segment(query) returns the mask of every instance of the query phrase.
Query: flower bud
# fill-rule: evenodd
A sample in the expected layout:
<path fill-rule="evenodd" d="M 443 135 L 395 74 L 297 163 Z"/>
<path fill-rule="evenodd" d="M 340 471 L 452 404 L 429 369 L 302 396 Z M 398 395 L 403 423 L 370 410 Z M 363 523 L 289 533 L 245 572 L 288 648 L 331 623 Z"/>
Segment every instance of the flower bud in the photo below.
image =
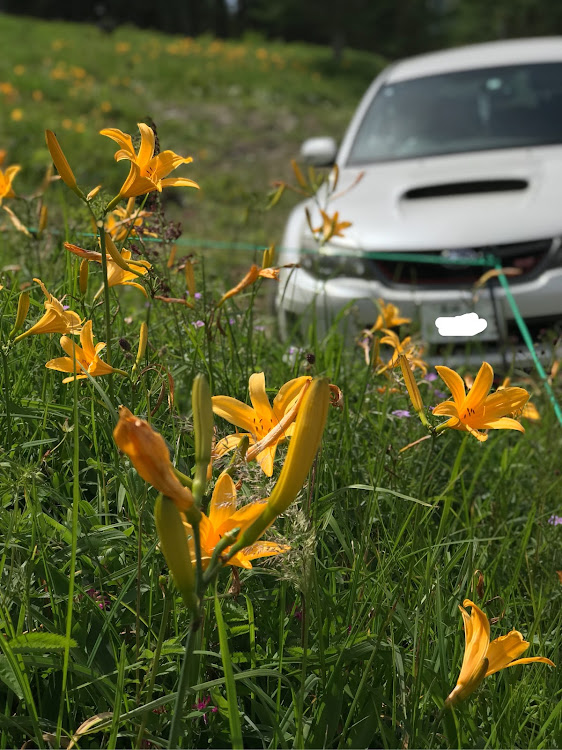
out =
<path fill-rule="evenodd" d="M 158 433 L 145 421 L 135 416 L 124 406 L 119 406 L 119 421 L 113 432 L 114 439 L 118 447 L 128 456 L 136 470 L 143 479 L 151 484 L 160 492 L 173 500 L 178 509 L 186 513 L 191 523 L 198 522 L 200 515 L 199 511 L 195 508 L 191 491 L 180 483 L 174 473 L 169 454 L 168 448 L 162 436 Z"/>
<path fill-rule="evenodd" d="M 195 590 L 195 579 L 186 532 L 183 523 L 182 517 L 173 500 L 160 494 L 156 500 L 154 514 L 161 550 L 173 577 L 175 583 L 181 594 L 186 605 L 194 612 L 198 612 L 198 600 Z"/>
<path fill-rule="evenodd" d="M 243 533 L 229 554 L 235 553 L 241 549 L 251 545 L 259 538 L 276 517 L 285 511 L 294 500 L 304 483 L 319 448 L 325 425 L 330 401 L 330 387 L 327 379 L 313 379 L 304 397 L 295 422 L 295 428 L 281 473 L 263 512 Z"/>
<path fill-rule="evenodd" d="M 13 337 L 24 324 L 30 305 L 30 297 L 28 292 L 24 291 L 19 296 L 17 312 L 13 328 L 10 333 L 10 337 Z"/>
<path fill-rule="evenodd" d="M 148 327 L 146 322 L 142 322 L 140 330 L 139 342 L 135 365 L 138 366 L 140 362 L 143 358 L 145 354 L 147 345 L 148 331 Z"/>
<path fill-rule="evenodd" d="M 54 133 L 50 130 L 46 130 L 46 142 L 54 164 L 63 182 L 81 198 L 84 199 L 82 191 L 78 188 L 76 179 Z"/>
<path fill-rule="evenodd" d="M 87 259 L 83 259 L 80 264 L 79 275 L 79 287 L 81 295 L 84 296 L 86 295 L 87 291 L 89 272 L 89 263 Z"/>

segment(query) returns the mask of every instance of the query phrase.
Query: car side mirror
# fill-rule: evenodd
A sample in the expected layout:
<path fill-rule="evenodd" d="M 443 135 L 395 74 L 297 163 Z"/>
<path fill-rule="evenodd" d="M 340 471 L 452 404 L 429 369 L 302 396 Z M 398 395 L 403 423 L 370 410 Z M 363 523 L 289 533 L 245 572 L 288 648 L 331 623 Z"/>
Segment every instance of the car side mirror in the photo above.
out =
<path fill-rule="evenodd" d="M 337 151 L 337 144 L 334 138 L 330 137 L 314 137 L 306 140 L 301 146 L 300 155 L 303 161 L 310 165 L 319 167 L 324 166 L 332 166 L 335 162 Z"/>

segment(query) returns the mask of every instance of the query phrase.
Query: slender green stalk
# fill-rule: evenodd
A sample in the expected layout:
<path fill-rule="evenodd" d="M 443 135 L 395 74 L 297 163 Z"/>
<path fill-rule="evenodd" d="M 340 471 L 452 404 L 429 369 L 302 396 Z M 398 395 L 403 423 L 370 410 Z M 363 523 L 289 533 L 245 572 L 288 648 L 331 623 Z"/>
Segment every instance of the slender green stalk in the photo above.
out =
<path fill-rule="evenodd" d="M 107 257 L 104 222 L 102 218 L 96 222 L 98 229 L 100 243 L 104 296 L 104 309 L 106 345 L 106 363 L 111 366 L 112 360 L 112 352 L 111 321 L 110 303 L 108 277 Z M 108 376 L 109 395 L 112 402 L 114 402 L 114 389 L 113 376 L 110 372 Z"/>
<path fill-rule="evenodd" d="M 186 640 L 185 650 L 183 658 L 175 704 L 170 729 L 170 733 L 167 748 L 170 750 L 181 747 L 180 742 L 181 723 L 183 716 L 183 712 L 186 696 L 190 687 L 193 683 L 192 678 L 194 671 L 194 663 L 193 654 L 200 630 L 202 621 L 200 617 L 191 621 Z"/>
<path fill-rule="evenodd" d="M 12 444 L 12 428 L 11 405 L 11 396 L 10 375 L 8 367 L 8 357 L 3 347 L 0 349 L 2 356 L 3 365 L 4 385 L 5 406 L 6 412 L 5 416 L 6 434 L 6 440 L 9 447 L 11 450 Z"/>
<path fill-rule="evenodd" d="M 164 601 L 162 617 L 159 630 L 157 642 L 154 652 L 153 660 L 146 695 L 145 702 L 150 703 L 152 699 L 159 661 L 167 626 L 168 619 L 170 614 L 173 596 L 168 592 L 165 586 L 163 587 L 164 597 Z M 144 713 L 142 719 L 137 736 L 135 746 L 140 748 L 142 741 L 144 732 L 148 718 L 148 713 Z"/>
<path fill-rule="evenodd" d="M 61 735 L 69 665 L 70 640 L 72 631 L 74 599 L 75 572 L 76 566 L 78 531 L 78 512 L 80 499 L 79 444 L 80 436 L 78 406 L 78 381 L 75 377 L 73 384 L 73 422 L 73 488 L 71 542 L 71 547 L 66 625 L 66 640 L 63 659 L 62 679 L 60 700 L 56 731 L 56 738 L 57 746 L 60 746 Z M 74 371 L 78 370 L 75 355 L 74 349 Z"/>

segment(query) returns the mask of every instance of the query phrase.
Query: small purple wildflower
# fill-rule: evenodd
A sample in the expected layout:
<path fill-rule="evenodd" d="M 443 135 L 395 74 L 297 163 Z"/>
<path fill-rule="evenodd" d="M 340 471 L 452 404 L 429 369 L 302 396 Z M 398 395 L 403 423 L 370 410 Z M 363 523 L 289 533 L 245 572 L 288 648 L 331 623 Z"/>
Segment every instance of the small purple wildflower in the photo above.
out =
<path fill-rule="evenodd" d="M 554 526 L 561 525 L 562 525 L 562 516 L 553 515 L 549 518 L 548 523 Z"/>
<path fill-rule="evenodd" d="M 230 319 L 229 317 L 229 323 L 230 325 L 234 325 L 235 324 L 235 320 L 232 316 Z"/>
<path fill-rule="evenodd" d="M 200 300 L 201 298 L 202 300 L 202 293 L 198 292 L 197 291 L 194 295 L 194 299 Z"/>
<path fill-rule="evenodd" d="M 399 409 L 391 412 L 392 415 L 397 417 L 402 418 L 410 417 L 411 415 L 409 411 L 407 410 Z"/>
<path fill-rule="evenodd" d="M 447 394 L 441 391 L 437 390 L 435 390 L 434 393 L 437 398 L 447 398 Z"/>
<path fill-rule="evenodd" d="M 198 321 L 193 321 L 192 324 L 195 328 L 200 328 L 204 326 L 205 325 L 204 321 L 200 320 L 196 320 Z"/>
<path fill-rule="evenodd" d="M 255 325 L 254 328 L 255 331 L 261 332 L 265 331 L 265 326 L 261 325 Z"/>
<path fill-rule="evenodd" d="M 65 311 L 70 309 L 70 306 L 68 305 L 63 305 L 63 310 L 65 310 Z"/>
<path fill-rule="evenodd" d="M 432 382 L 435 381 L 438 377 L 437 373 L 429 372 L 422 379 L 428 382 Z"/>

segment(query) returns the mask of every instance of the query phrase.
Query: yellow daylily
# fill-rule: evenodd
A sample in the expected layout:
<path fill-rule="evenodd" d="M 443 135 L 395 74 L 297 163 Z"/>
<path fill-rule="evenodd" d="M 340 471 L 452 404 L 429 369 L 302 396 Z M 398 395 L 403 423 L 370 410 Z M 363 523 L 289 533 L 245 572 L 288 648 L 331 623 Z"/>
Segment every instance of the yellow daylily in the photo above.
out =
<path fill-rule="evenodd" d="M 198 184 L 192 180 L 183 177 L 167 178 L 167 175 L 181 165 L 192 162 L 192 157 L 181 157 L 169 149 L 154 156 L 155 144 L 155 135 L 153 129 L 144 123 L 137 123 L 141 134 L 141 143 L 137 154 L 135 150 L 131 136 L 116 128 L 101 129 L 100 134 L 108 137 L 115 141 L 120 147 L 115 154 L 115 161 L 127 160 L 131 162 L 129 174 L 119 192 L 118 196 L 109 205 L 116 205 L 121 198 L 129 198 L 143 195 L 155 190 L 161 192 L 164 187 L 173 186 L 182 186 L 199 188 Z"/>
<path fill-rule="evenodd" d="M 539 656 L 517 659 L 531 644 L 525 641 L 521 633 L 515 630 L 510 631 L 506 636 L 500 636 L 490 643 L 490 625 L 487 617 L 481 609 L 469 599 L 464 599 L 463 607 L 459 606 L 464 621 L 465 641 L 465 651 L 460 673 L 456 686 L 445 701 L 445 706 L 453 706 L 466 698 L 479 687 L 484 678 L 507 667 L 537 662 L 556 666 L 549 658 Z M 472 607 L 470 615 L 466 612 L 465 607 Z"/>
<path fill-rule="evenodd" d="M 46 311 L 42 318 L 26 331 L 21 334 L 13 340 L 17 342 L 27 336 L 32 335 L 46 333 L 79 334 L 82 328 L 82 322 L 78 314 L 70 310 L 65 310 L 62 302 L 49 293 L 42 281 L 34 277 L 34 281 L 39 284 L 46 297 L 44 305 Z"/>
<path fill-rule="evenodd" d="M 260 278 L 266 278 L 279 280 L 280 267 L 271 267 L 274 257 L 274 247 L 272 246 L 265 250 L 263 255 L 261 268 L 253 263 L 249 271 L 239 283 L 224 294 L 217 304 L 217 308 L 221 307 L 224 302 L 237 294 L 247 287 L 253 284 Z M 281 268 L 294 268 L 296 264 L 286 264 Z"/>
<path fill-rule="evenodd" d="M 120 285 L 132 286 L 138 289 L 147 297 L 147 293 L 143 286 L 135 281 L 138 277 L 146 275 L 151 267 L 150 262 L 143 260 L 131 260 L 131 251 L 123 249 L 120 254 L 123 264 L 119 266 L 108 253 L 107 258 L 108 287 Z M 99 252 L 86 250 L 70 243 L 65 242 L 64 247 L 72 253 L 89 261 L 97 262 L 101 264 L 103 255 Z M 110 236 L 106 234 L 106 244 L 108 248 L 111 247 L 115 254 L 119 254 Z M 95 300 L 103 291 L 103 284 L 94 297 Z M 121 266 L 126 266 L 131 270 L 127 270 Z"/>
<path fill-rule="evenodd" d="M 141 210 L 135 207 L 135 198 L 131 197 L 125 207 L 118 206 L 106 216 L 106 231 L 115 243 L 124 242 L 128 236 L 136 235 L 136 229 L 141 227 L 145 219 L 151 216 L 152 212 Z M 156 236 L 151 231 L 142 233 L 151 236 Z"/>
<path fill-rule="evenodd" d="M 281 427 L 277 433 L 273 433 L 271 441 L 259 451 L 255 457 L 265 474 L 270 477 L 273 472 L 273 462 L 278 442 L 282 442 L 293 433 L 295 413 L 288 425 L 285 416 L 295 404 L 305 384 L 312 379 L 308 376 L 302 376 L 289 381 L 283 385 L 275 397 L 271 406 L 265 390 L 265 374 L 261 372 L 250 375 L 249 390 L 252 407 L 229 396 L 212 396 L 213 410 L 218 416 L 247 431 L 228 436 L 217 443 L 215 451 L 218 457 L 238 445 L 241 439 L 247 435 L 251 445 L 259 446 L 262 440 L 267 437 L 277 428 Z"/>
<path fill-rule="evenodd" d="M 223 536 L 234 528 L 238 528 L 242 531 L 249 527 L 262 512 L 267 501 L 255 501 L 236 510 L 236 489 L 233 481 L 229 474 L 223 473 L 218 479 L 213 492 L 208 516 L 201 514 L 200 528 L 202 563 L 203 569 L 207 568 L 215 547 Z M 250 561 L 257 558 L 277 555 L 290 550 L 289 546 L 267 541 L 259 541 L 241 550 L 229 560 L 228 564 L 249 569 L 253 566 Z M 184 525 L 187 533 L 192 563 L 196 561 L 192 526 L 185 520 Z"/>
<path fill-rule="evenodd" d="M 379 344 L 392 347 L 394 351 L 388 362 L 384 365 L 380 365 L 376 370 L 376 374 L 380 374 L 385 371 L 393 368 L 398 364 L 400 355 L 405 355 L 412 369 L 419 368 L 425 376 L 427 369 L 427 364 L 421 357 L 422 349 L 413 342 L 410 336 L 405 337 L 401 342 L 395 331 L 388 329 L 381 329 L 385 336 L 380 337 Z"/>
<path fill-rule="evenodd" d="M 118 448 L 128 456 L 137 472 L 143 479 L 151 484 L 160 492 L 173 500 L 179 511 L 196 511 L 192 494 L 190 490 L 182 485 L 176 476 L 171 462 L 168 448 L 163 437 L 150 426 L 147 422 L 132 414 L 128 408 L 122 405 L 119 408 L 119 420 L 113 432 L 113 436 Z"/>
<path fill-rule="evenodd" d="M 441 425 L 437 429 L 449 428 L 467 431 L 482 442 L 487 440 L 488 435 L 478 430 L 497 429 L 513 429 L 521 432 L 525 431 L 521 423 L 509 416 L 521 412 L 530 395 L 525 389 L 518 387 L 499 388 L 494 394 L 489 394 L 493 381 L 493 368 L 484 361 L 467 395 L 463 380 L 459 374 L 445 366 L 436 366 L 437 372 L 452 392 L 453 400 L 440 403 L 433 409 L 433 414 L 439 416 L 448 416 L 449 420 Z"/>
<path fill-rule="evenodd" d="M 63 383 L 71 382 L 75 379 L 83 379 L 87 377 L 82 368 L 91 376 L 107 375 L 115 372 L 126 376 L 124 371 L 116 369 L 101 360 L 98 353 L 107 345 L 101 342 L 93 345 L 92 321 L 88 320 L 84 325 L 80 334 L 81 347 L 65 336 L 60 337 L 60 345 L 68 356 L 52 359 L 45 364 L 47 368 L 63 372 L 72 373 L 72 375 L 63 379 Z"/>
<path fill-rule="evenodd" d="M 380 311 L 375 323 L 366 333 L 373 333 L 378 330 L 387 329 L 410 323 L 412 319 L 400 317 L 400 311 L 398 307 L 391 303 L 385 303 L 383 299 L 379 298 L 377 301 L 378 305 Z"/>
<path fill-rule="evenodd" d="M 4 198 L 12 198 L 16 196 L 13 190 L 12 183 L 16 175 L 21 169 L 21 165 L 11 165 L 4 170 L 0 169 L 0 205 Z M 0 167 L 5 159 L 5 150 L 0 150 Z"/>
<path fill-rule="evenodd" d="M 348 221 L 339 221 L 339 214 L 337 211 L 331 216 L 326 212 L 324 210 L 320 209 L 322 220 L 322 224 L 315 228 L 311 227 L 312 232 L 316 235 L 319 235 L 322 244 L 326 243 L 334 237 L 343 237 L 343 231 L 351 226 L 353 224 Z"/>

